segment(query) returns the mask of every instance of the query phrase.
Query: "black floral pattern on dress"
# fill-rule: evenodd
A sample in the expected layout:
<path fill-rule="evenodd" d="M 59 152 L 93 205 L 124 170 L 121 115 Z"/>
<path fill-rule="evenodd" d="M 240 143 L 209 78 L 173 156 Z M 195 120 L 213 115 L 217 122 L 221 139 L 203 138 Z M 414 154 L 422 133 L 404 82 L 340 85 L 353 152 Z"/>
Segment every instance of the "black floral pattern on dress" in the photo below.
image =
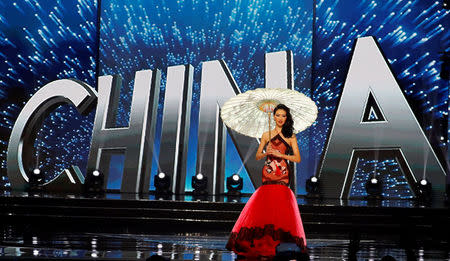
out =
<path fill-rule="evenodd" d="M 268 224 L 263 227 L 265 228 L 257 227 L 242 227 L 239 232 L 232 232 L 226 245 L 226 248 L 231 251 L 231 250 L 235 250 L 239 252 L 245 252 L 246 250 L 239 242 L 243 241 L 250 242 L 250 246 L 253 246 L 253 241 L 256 239 L 260 239 L 265 236 L 269 236 L 275 241 L 290 243 L 294 243 L 300 248 L 303 253 L 307 253 L 307 249 L 304 242 L 304 239 L 293 235 L 289 232 L 282 229 L 275 229 L 275 226 L 272 224 Z"/>

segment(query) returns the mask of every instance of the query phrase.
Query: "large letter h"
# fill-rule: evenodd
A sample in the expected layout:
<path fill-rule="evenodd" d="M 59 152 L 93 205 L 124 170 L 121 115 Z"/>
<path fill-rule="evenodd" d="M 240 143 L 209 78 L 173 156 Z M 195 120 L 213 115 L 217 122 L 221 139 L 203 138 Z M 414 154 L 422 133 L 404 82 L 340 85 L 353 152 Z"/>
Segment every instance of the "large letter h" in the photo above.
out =
<path fill-rule="evenodd" d="M 105 174 L 105 188 L 107 183 L 110 163 L 111 153 L 124 153 L 125 157 L 123 174 L 121 186 L 121 192 L 138 193 L 147 193 L 149 188 L 153 150 L 151 148 L 155 134 L 156 116 L 158 104 L 160 85 L 160 71 L 143 70 L 136 72 L 129 123 L 129 127 L 122 127 L 116 128 L 115 124 L 121 85 L 121 80 L 120 76 L 103 76 L 99 77 L 98 97 L 98 104 L 95 118 L 88 164 L 88 174 L 94 170 L 98 170 Z"/>

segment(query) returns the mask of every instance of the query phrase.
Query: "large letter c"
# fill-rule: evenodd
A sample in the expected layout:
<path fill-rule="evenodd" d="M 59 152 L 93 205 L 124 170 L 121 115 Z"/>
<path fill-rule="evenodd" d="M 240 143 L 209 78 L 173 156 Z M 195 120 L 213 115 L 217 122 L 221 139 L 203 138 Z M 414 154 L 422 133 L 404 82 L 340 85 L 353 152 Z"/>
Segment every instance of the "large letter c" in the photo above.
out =
<path fill-rule="evenodd" d="M 65 104 L 70 104 L 75 106 L 80 114 L 85 115 L 89 113 L 97 99 L 97 92 L 91 87 L 83 82 L 73 79 L 54 80 L 44 86 L 34 94 L 21 111 L 14 125 L 9 142 L 7 156 L 7 171 L 9 180 L 11 184 L 11 188 L 15 190 L 23 190 L 28 181 L 27 169 L 33 161 L 34 143 L 36 136 L 42 122 L 49 113 L 59 106 Z"/>

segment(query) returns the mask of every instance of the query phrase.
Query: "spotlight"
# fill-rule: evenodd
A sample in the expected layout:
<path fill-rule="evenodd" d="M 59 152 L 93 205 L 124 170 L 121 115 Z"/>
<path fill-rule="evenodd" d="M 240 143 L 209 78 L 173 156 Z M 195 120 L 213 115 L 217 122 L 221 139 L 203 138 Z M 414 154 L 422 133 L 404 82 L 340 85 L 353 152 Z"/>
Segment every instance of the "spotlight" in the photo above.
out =
<path fill-rule="evenodd" d="M 240 195 L 243 187 L 243 180 L 238 174 L 234 174 L 231 176 L 226 178 L 226 185 L 228 192 L 229 195 Z"/>
<path fill-rule="evenodd" d="M 86 178 L 85 181 L 84 188 L 86 193 L 95 194 L 100 194 L 104 193 L 104 174 L 98 170 L 93 170 L 92 172 L 88 173 Z"/>
<path fill-rule="evenodd" d="M 32 172 L 32 174 L 29 178 L 30 182 L 34 182 L 37 183 L 42 184 L 44 180 L 44 177 L 39 168 L 35 168 Z"/>
<path fill-rule="evenodd" d="M 29 181 L 29 189 L 32 190 L 37 190 L 41 189 L 43 184 L 44 184 L 45 178 L 43 174 L 39 168 L 36 168 L 31 171 L 31 174 L 28 175 Z"/>
<path fill-rule="evenodd" d="M 432 187 L 431 183 L 427 180 L 426 179 L 422 179 L 416 183 L 416 198 L 420 201 L 424 202 L 425 201 L 429 201 L 431 200 L 432 192 Z"/>
<path fill-rule="evenodd" d="M 170 191 L 170 185 L 171 181 L 169 176 L 162 172 L 158 174 L 156 174 L 154 179 L 155 193 L 159 195 L 164 194 L 169 194 L 173 193 Z"/>
<path fill-rule="evenodd" d="M 378 199 L 382 198 L 382 183 L 380 179 L 379 179 L 375 176 L 371 176 L 367 181 L 365 184 L 365 188 L 368 195 L 367 197 L 370 199 Z"/>
<path fill-rule="evenodd" d="M 306 197 L 316 198 L 320 197 L 319 180 L 316 176 L 311 176 L 306 182 L 305 186 L 307 193 Z"/>
<path fill-rule="evenodd" d="M 193 194 L 196 195 L 202 195 L 207 194 L 207 177 L 202 174 L 203 173 L 198 173 L 198 174 L 192 177 L 192 186 L 194 189 Z"/>

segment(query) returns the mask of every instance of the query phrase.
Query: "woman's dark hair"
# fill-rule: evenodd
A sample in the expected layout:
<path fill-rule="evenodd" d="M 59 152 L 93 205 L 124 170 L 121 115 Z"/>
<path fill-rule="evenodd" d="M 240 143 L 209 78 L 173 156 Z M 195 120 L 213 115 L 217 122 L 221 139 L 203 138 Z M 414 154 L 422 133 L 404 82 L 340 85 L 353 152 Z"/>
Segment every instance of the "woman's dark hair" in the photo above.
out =
<path fill-rule="evenodd" d="M 293 121 L 292 116 L 290 113 L 290 109 L 286 106 L 283 104 L 278 104 L 275 108 L 273 112 L 274 116 L 276 112 L 276 111 L 280 109 L 284 110 L 286 113 L 286 120 L 282 128 L 282 131 L 281 131 L 284 137 L 288 138 L 292 137 L 294 128 L 293 127 L 294 122 Z"/>

